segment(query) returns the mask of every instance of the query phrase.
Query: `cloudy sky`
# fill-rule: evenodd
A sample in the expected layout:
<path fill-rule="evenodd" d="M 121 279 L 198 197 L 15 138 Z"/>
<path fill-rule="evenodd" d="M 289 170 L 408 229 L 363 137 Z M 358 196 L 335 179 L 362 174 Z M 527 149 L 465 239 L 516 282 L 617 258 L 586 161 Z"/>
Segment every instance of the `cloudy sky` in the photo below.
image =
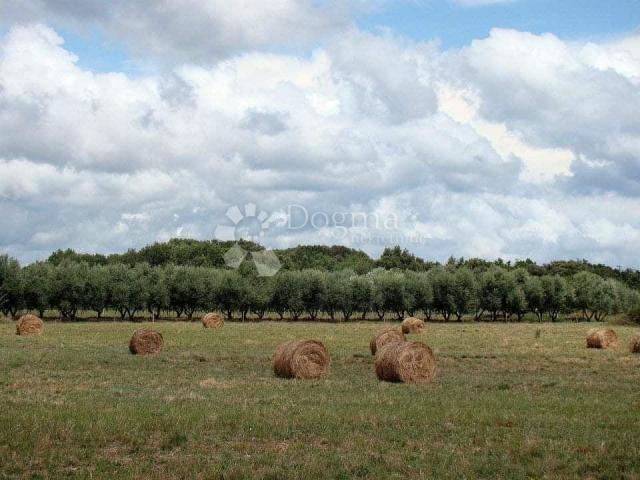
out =
<path fill-rule="evenodd" d="M 638 0 L 508 0 L 268 0 L 112 0 L 1 0 L 0 5 L 0 249 L 26 262 L 46 257 L 53 249 L 69 247 L 86 252 L 117 252 L 174 237 L 209 239 L 228 234 L 240 213 L 271 216 L 259 241 L 273 247 L 323 243 L 351 245 L 376 256 L 387 245 L 399 244 L 424 257 L 443 260 L 450 256 L 549 259 L 584 258 L 617 266 L 640 267 L 640 8 Z"/>

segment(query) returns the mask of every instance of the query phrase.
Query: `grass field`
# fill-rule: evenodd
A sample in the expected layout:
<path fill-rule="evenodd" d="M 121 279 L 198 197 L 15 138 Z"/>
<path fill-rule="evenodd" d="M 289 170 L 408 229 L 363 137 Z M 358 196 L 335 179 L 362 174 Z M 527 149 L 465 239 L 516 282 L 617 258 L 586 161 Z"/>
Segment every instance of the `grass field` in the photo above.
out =
<path fill-rule="evenodd" d="M 0 322 L 0 478 L 306 478 L 612 478 L 640 478 L 640 356 L 629 355 L 627 346 L 637 328 L 615 327 L 621 339 L 618 351 L 586 350 L 585 334 L 594 324 L 428 324 L 426 333 L 418 336 L 433 347 L 440 360 L 439 376 L 434 384 L 416 386 L 379 383 L 375 377 L 367 341 L 383 325 L 374 322 L 342 324 L 310 323 L 230 323 L 221 330 L 204 330 L 198 323 L 155 323 L 166 339 L 165 351 L 154 357 L 136 357 L 127 352 L 128 339 L 138 323 L 47 323 L 43 337 L 17 337 L 12 322 Z M 277 343 L 294 338 L 316 338 L 326 343 L 334 362 L 328 380 L 306 382 L 275 379 L 269 362 Z"/>

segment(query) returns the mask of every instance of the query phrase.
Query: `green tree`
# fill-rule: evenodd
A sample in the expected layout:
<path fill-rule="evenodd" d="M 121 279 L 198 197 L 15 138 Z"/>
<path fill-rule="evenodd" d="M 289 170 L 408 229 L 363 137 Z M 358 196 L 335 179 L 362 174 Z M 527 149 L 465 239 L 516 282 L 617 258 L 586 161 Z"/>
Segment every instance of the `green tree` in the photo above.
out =
<path fill-rule="evenodd" d="M 85 299 L 84 303 L 85 307 L 96 312 L 98 318 L 101 318 L 104 311 L 109 305 L 110 301 L 110 292 L 109 287 L 110 283 L 109 270 L 106 266 L 96 265 L 88 269 L 88 275 L 86 280 L 85 293 Z"/>
<path fill-rule="evenodd" d="M 456 279 L 450 268 L 436 267 L 430 271 L 431 277 L 431 281 L 433 288 L 433 303 L 434 309 L 440 312 L 445 321 L 449 321 L 451 314 L 457 310 L 456 305 Z"/>
<path fill-rule="evenodd" d="M 524 290 L 526 302 L 530 311 L 534 313 L 539 321 L 542 322 L 545 309 L 544 297 L 545 298 L 543 286 L 540 277 L 535 277 L 531 276 L 527 281 L 524 287 Z"/>
<path fill-rule="evenodd" d="M 453 298 L 455 307 L 454 312 L 458 321 L 462 321 L 462 316 L 467 313 L 474 312 L 475 314 L 478 304 L 478 287 L 475 275 L 467 267 L 460 267 L 455 270 L 453 277 L 454 285 Z"/>
<path fill-rule="evenodd" d="M 274 289 L 273 277 L 258 277 L 253 280 L 253 284 L 250 290 L 250 305 L 251 309 L 261 321 L 272 304 Z"/>
<path fill-rule="evenodd" d="M 506 303 L 507 315 L 510 319 L 512 315 L 516 315 L 518 320 L 521 322 L 527 310 L 527 303 L 525 290 L 522 286 L 516 283 L 510 290 L 507 296 Z"/>
<path fill-rule="evenodd" d="M 273 310 L 279 315 L 281 319 L 284 318 L 285 313 L 288 312 L 294 320 L 297 320 L 305 310 L 305 305 L 303 297 L 304 289 L 304 277 L 300 272 L 288 271 L 280 271 L 274 278 L 274 291 L 272 305 Z"/>
<path fill-rule="evenodd" d="M 376 269 L 369 274 L 373 282 L 373 287 L 372 304 L 380 320 L 384 320 L 385 316 L 387 312 L 394 312 L 397 318 L 402 318 L 407 308 L 407 296 L 404 281 L 404 276 L 398 272 Z"/>
<path fill-rule="evenodd" d="M 162 310 L 167 310 L 170 306 L 169 289 L 165 270 L 158 267 L 146 269 L 143 280 L 144 300 L 145 309 L 152 315 L 152 322 L 160 317 Z"/>
<path fill-rule="evenodd" d="M 608 315 L 616 313 L 618 305 L 618 300 L 616 294 L 616 285 L 614 280 L 604 280 L 599 282 L 593 293 L 591 305 L 594 317 L 596 321 L 604 321 Z"/>
<path fill-rule="evenodd" d="M 563 278 L 558 275 L 544 275 L 541 280 L 544 296 L 543 306 L 545 311 L 548 313 L 552 321 L 557 321 L 559 314 L 567 309 L 571 301 L 571 292 L 567 283 Z"/>
<path fill-rule="evenodd" d="M 39 316 L 43 319 L 46 309 L 51 305 L 51 286 L 53 275 L 53 265 L 43 262 L 37 262 L 25 267 L 21 270 L 22 280 L 22 295 L 24 307 L 30 310 L 37 311 Z"/>
<path fill-rule="evenodd" d="M 376 262 L 377 266 L 388 270 L 395 269 L 404 270 L 423 271 L 427 270 L 427 265 L 424 260 L 411 253 L 407 249 L 403 249 L 399 246 L 389 247 L 384 250 L 379 260 Z"/>
<path fill-rule="evenodd" d="M 319 313 L 325 305 L 325 298 L 327 294 L 327 283 L 326 274 L 318 270 L 307 269 L 299 273 L 300 278 L 299 285 L 301 290 L 302 300 L 305 309 L 312 320 L 316 320 Z"/>
<path fill-rule="evenodd" d="M 355 311 L 356 305 L 356 300 L 354 294 L 354 290 L 353 279 L 357 277 L 352 271 L 346 270 L 328 273 L 327 284 L 327 290 L 324 310 L 330 315 L 332 320 L 335 319 L 336 312 L 340 312 L 345 321 L 349 321 Z"/>
<path fill-rule="evenodd" d="M 596 296 L 596 292 L 601 288 L 602 278 L 592 273 L 586 271 L 582 271 L 574 274 L 571 280 L 574 291 L 574 300 L 573 304 L 575 308 L 582 312 L 583 318 L 588 321 L 592 320 L 596 314 L 594 300 Z"/>
<path fill-rule="evenodd" d="M 350 282 L 351 283 L 352 295 L 354 306 L 354 310 L 360 312 L 363 320 L 366 318 L 367 313 L 371 311 L 372 307 L 372 294 L 373 287 L 371 279 L 369 277 L 362 275 L 352 276 Z"/>
<path fill-rule="evenodd" d="M 119 314 L 122 321 L 127 317 L 131 320 L 134 320 L 137 312 L 146 308 L 145 274 L 149 268 L 146 264 L 139 264 L 133 267 L 123 264 L 115 264 L 107 266 L 109 280 L 108 287 L 110 304 Z"/>
<path fill-rule="evenodd" d="M 492 320 L 496 321 L 501 312 L 506 321 L 509 309 L 508 301 L 510 291 L 515 287 L 515 282 L 506 269 L 499 267 L 492 267 L 480 276 L 479 296 L 479 305 L 482 311 L 486 311 L 490 312 Z"/>
<path fill-rule="evenodd" d="M 277 313 L 282 320 L 289 307 L 289 299 L 294 293 L 294 287 L 292 277 L 289 272 L 282 271 L 273 277 L 274 279 L 271 309 Z"/>
<path fill-rule="evenodd" d="M 79 310 L 86 305 L 86 281 L 88 276 L 89 268 L 87 263 L 80 263 L 64 260 L 58 266 L 53 269 L 51 288 L 51 305 L 58 309 L 64 319 L 75 319 Z"/>
<path fill-rule="evenodd" d="M 242 321 L 246 321 L 251 305 L 251 300 L 250 289 L 246 278 L 237 271 L 222 271 L 219 276 L 220 282 L 217 288 L 218 302 L 221 307 L 226 313 L 228 319 L 232 319 L 232 314 L 234 310 L 239 312 L 241 317 Z"/>
<path fill-rule="evenodd" d="M 0 308 L 5 315 L 10 315 L 15 318 L 22 305 L 22 285 L 21 270 L 19 262 L 15 259 L 6 255 L 0 255 Z"/>
<path fill-rule="evenodd" d="M 202 267 L 182 266 L 178 266 L 169 269 L 167 272 L 170 276 L 167 278 L 170 308 L 175 311 L 178 317 L 185 313 L 190 321 L 196 311 L 207 306 L 209 295 L 209 281 L 208 269 Z"/>

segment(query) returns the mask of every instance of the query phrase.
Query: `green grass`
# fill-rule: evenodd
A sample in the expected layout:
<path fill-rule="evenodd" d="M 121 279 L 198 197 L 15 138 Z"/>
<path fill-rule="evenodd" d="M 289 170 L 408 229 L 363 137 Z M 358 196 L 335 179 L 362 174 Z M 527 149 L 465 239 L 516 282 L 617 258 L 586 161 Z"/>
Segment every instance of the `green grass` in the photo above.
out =
<path fill-rule="evenodd" d="M 637 329 L 616 326 L 621 341 L 618 351 L 587 350 L 584 345 L 589 324 L 428 324 L 426 333 L 419 336 L 433 347 L 441 363 L 436 383 L 418 386 L 378 383 L 367 347 L 370 336 L 382 326 L 376 323 L 231 323 L 218 331 L 202 329 L 198 323 L 155 323 L 166 339 L 165 351 L 154 357 L 136 357 L 127 352 L 128 339 L 138 323 L 48 323 L 42 337 L 17 337 L 12 322 L 0 322 L 0 478 L 307 478 L 552 478 L 640 478 L 640 358 L 629 354 L 626 347 Z M 272 377 L 270 358 L 278 343 L 292 338 L 317 338 L 328 346 L 334 364 L 326 381 L 288 381 Z"/>

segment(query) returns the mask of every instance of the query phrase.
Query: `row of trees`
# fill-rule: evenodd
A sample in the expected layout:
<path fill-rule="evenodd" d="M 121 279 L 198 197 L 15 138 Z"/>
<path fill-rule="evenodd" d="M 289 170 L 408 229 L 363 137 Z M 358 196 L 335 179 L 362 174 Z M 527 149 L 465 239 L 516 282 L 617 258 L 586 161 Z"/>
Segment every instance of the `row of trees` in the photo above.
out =
<path fill-rule="evenodd" d="M 78 253 L 70 249 L 54 251 L 48 259 L 50 263 L 59 264 L 65 261 L 87 262 L 91 266 L 123 263 L 132 266 L 142 263 L 147 263 L 152 266 L 179 265 L 225 268 L 224 254 L 236 243 L 213 240 L 198 240 L 181 238 L 152 244 L 137 250 L 130 250 L 124 253 L 107 255 Z M 385 248 L 380 258 L 374 260 L 362 251 L 343 246 L 301 245 L 289 249 L 275 250 L 284 270 L 318 269 L 327 271 L 352 270 L 359 274 L 367 273 L 377 268 L 408 270 L 424 273 L 439 264 L 421 258 L 398 246 Z M 445 264 L 449 266 L 466 267 L 477 273 L 485 271 L 494 266 L 502 267 L 508 270 L 525 269 L 531 276 L 556 275 L 568 278 L 584 270 L 604 278 L 612 278 L 620 281 L 633 288 L 640 289 L 640 270 L 615 268 L 600 264 L 593 264 L 584 260 L 555 261 L 544 265 L 539 265 L 529 259 L 512 262 L 499 259 L 492 261 L 476 258 L 451 258 Z M 246 251 L 264 250 L 262 246 L 253 242 L 240 240 L 240 246 Z"/>
<path fill-rule="evenodd" d="M 0 258 L 0 308 L 5 314 L 15 316 L 24 309 L 44 314 L 45 310 L 56 308 L 64 318 L 73 319 L 83 310 L 92 311 L 100 318 L 106 310 L 113 310 L 122 318 L 133 318 L 145 311 L 158 318 L 163 312 L 173 311 L 179 317 L 184 315 L 190 318 L 198 311 L 222 310 L 230 318 L 236 312 L 245 320 L 250 313 L 262 319 L 270 312 L 295 319 L 305 316 L 314 319 L 323 314 L 333 319 L 363 318 L 372 313 L 382 320 L 390 316 L 400 318 L 406 315 L 423 315 L 430 320 L 436 315 L 447 321 L 469 315 L 476 319 L 505 320 L 522 320 L 527 313 L 535 315 L 540 322 L 547 317 L 556 322 L 562 313 L 577 312 L 586 320 L 604 320 L 608 315 L 627 311 L 640 300 L 638 292 L 613 279 L 605 279 L 588 272 L 579 272 L 568 279 L 555 275 L 532 276 L 524 269 L 511 270 L 494 266 L 482 272 L 475 272 L 465 266 L 437 266 L 425 272 L 377 269 L 361 276 L 348 269 L 332 272 L 320 270 L 283 271 L 272 277 L 258 277 L 250 272 L 188 266 L 151 267 L 147 264 L 138 264 L 132 267 L 124 264 L 96 265 L 67 261 L 55 265 L 46 261 L 21 268 L 17 261 L 5 256 Z"/>

